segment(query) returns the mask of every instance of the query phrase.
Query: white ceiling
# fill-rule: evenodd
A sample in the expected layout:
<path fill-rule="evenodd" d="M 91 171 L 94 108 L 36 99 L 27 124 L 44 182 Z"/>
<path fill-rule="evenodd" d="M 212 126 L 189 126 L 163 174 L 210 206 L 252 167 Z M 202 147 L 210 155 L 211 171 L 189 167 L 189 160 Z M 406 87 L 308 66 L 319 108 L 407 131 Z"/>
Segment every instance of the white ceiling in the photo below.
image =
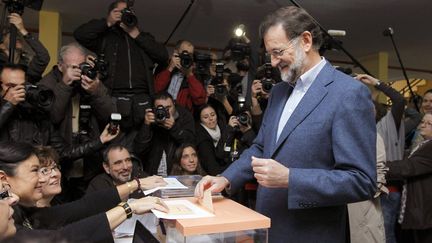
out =
<path fill-rule="evenodd" d="M 429 20 L 432 12 L 432 1 L 426 0 L 414 0 L 410 1 L 394 0 L 298 0 L 299 4 L 303 7 L 326 29 L 341 29 L 347 31 L 347 35 L 341 38 L 346 49 L 357 58 L 382 51 L 389 52 L 389 65 L 394 66 L 399 66 L 390 38 L 382 35 L 384 29 L 390 26 L 395 30 L 394 37 L 400 51 L 405 67 L 427 70 L 430 72 L 418 72 L 408 71 L 408 77 L 413 78 L 423 78 L 432 80 L 432 33 Z M 280 7 L 293 4 L 287 0 L 195 0 L 189 13 L 170 41 L 172 43 L 179 39 L 189 39 L 197 46 L 202 46 L 214 48 L 223 48 L 230 37 L 233 27 L 240 23 L 246 24 L 247 34 L 254 43 L 259 43 L 257 31 L 260 21 L 269 13 Z M 165 41 L 191 0 L 135 0 L 135 8 L 141 29 L 150 32 L 161 42 Z M 109 0 L 45 0 L 43 10 L 57 11 L 61 13 L 63 32 L 73 32 L 74 28 L 92 18 L 106 17 Z M 23 16 L 28 27 L 38 28 L 37 12 L 27 9 Z M 345 55 L 333 51 L 326 53 L 331 60 L 349 60 Z M 403 79 L 401 70 L 391 70 L 389 80 Z"/>

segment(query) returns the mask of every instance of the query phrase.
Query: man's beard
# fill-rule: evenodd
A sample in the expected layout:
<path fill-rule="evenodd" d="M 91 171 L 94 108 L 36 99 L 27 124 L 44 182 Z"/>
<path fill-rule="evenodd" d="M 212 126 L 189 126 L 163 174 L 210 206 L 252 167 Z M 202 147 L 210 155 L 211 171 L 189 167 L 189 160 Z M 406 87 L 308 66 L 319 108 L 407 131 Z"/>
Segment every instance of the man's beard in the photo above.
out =
<path fill-rule="evenodd" d="M 282 72 L 282 69 L 281 72 L 281 79 L 285 82 L 289 83 L 291 86 L 295 86 L 297 80 L 301 74 L 301 71 L 303 67 L 306 56 L 306 55 L 299 45 L 296 44 L 294 48 L 295 48 L 295 58 L 294 62 L 291 63 L 287 72 Z"/>

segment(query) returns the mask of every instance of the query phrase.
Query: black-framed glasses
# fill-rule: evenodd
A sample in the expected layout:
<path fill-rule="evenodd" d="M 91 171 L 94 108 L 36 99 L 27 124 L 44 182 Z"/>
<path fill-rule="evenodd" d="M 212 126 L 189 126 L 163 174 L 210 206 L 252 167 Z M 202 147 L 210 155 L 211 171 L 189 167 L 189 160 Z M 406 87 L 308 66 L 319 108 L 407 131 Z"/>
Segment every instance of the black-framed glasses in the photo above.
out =
<path fill-rule="evenodd" d="M 4 200 L 10 197 L 11 197 L 11 195 L 9 191 L 10 190 L 10 186 L 8 185 L 4 185 L 3 190 L 4 191 L 0 192 L 0 200 Z"/>
<path fill-rule="evenodd" d="M 55 169 L 57 172 L 60 171 L 60 166 L 54 163 L 52 166 L 48 167 L 43 167 L 39 169 L 39 173 L 44 176 L 48 176 L 52 174 Z"/>

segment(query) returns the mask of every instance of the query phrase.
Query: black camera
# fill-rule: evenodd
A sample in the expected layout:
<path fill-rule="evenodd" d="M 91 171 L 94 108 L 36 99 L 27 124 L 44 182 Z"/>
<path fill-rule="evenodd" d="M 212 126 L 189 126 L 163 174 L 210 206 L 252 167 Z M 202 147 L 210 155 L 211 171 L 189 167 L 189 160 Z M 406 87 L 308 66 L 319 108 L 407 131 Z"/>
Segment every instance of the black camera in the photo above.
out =
<path fill-rule="evenodd" d="M 16 13 L 20 15 L 22 15 L 24 12 L 24 8 L 26 7 L 39 11 L 41 8 L 43 4 L 43 0 L 3 0 L 3 2 L 5 5 L 9 13 Z"/>
<path fill-rule="evenodd" d="M 226 87 L 227 86 L 223 84 L 224 74 L 224 63 L 216 63 L 216 67 L 215 69 L 216 75 L 213 79 L 211 84 L 215 87 L 215 95 L 218 96 L 223 96 L 227 95 L 228 91 Z"/>
<path fill-rule="evenodd" d="M 183 68 L 188 69 L 192 66 L 193 62 L 193 59 L 191 55 L 188 51 L 184 50 L 185 51 L 181 51 L 183 52 L 179 54 L 180 62 L 180 63 Z"/>
<path fill-rule="evenodd" d="M 264 77 L 262 80 L 262 88 L 264 92 L 269 93 L 274 85 L 275 82 L 274 81 L 272 77 L 272 68 L 273 70 L 271 63 L 270 55 L 266 55 L 264 67 Z"/>
<path fill-rule="evenodd" d="M 87 135 L 89 133 L 90 129 L 91 110 L 91 106 L 86 104 L 80 104 L 79 109 L 79 134 L 83 135 Z"/>
<path fill-rule="evenodd" d="M 238 97 L 238 102 L 239 112 L 237 116 L 237 118 L 240 124 L 244 126 L 248 126 L 251 122 L 249 114 L 245 111 L 247 110 L 245 106 L 245 98 L 241 96 Z"/>
<path fill-rule="evenodd" d="M 168 109 L 161 105 L 158 106 L 152 109 L 153 113 L 155 114 L 155 118 L 156 122 L 162 122 L 169 118 L 170 118 L 170 114 Z"/>
<path fill-rule="evenodd" d="M 26 102 L 30 104 L 35 107 L 40 108 L 44 110 L 49 110 L 49 109 L 55 98 L 54 93 L 52 90 L 47 88 L 43 86 L 39 86 L 30 84 L 26 84 L 28 85 L 25 85 L 26 98 Z"/>
<path fill-rule="evenodd" d="M 235 61 L 243 60 L 245 58 L 249 56 L 250 56 L 250 52 L 251 52 L 249 44 L 244 43 L 239 41 L 235 41 L 231 46 L 230 48 L 231 52 L 231 58 Z"/>
<path fill-rule="evenodd" d="M 212 59 L 210 54 L 195 52 L 194 54 L 195 70 L 194 70 L 196 74 L 201 75 L 210 75 L 210 66 L 212 62 Z"/>
<path fill-rule="evenodd" d="M 136 16 L 129 7 L 128 8 L 124 8 L 121 12 L 122 14 L 121 18 L 121 22 L 125 24 L 126 26 L 130 27 L 134 27 L 138 24 L 138 20 Z"/>
<path fill-rule="evenodd" d="M 91 79 L 95 79 L 97 75 L 97 71 L 96 67 L 92 67 L 89 63 L 85 62 L 84 62 L 80 64 L 79 63 L 79 68 L 81 71 L 82 75 L 84 75 L 90 78 Z"/>
<path fill-rule="evenodd" d="M 112 113 L 108 129 L 109 134 L 114 135 L 118 132 L 120 124 L 122 118 L 121 114 L 117 113 Z"/>

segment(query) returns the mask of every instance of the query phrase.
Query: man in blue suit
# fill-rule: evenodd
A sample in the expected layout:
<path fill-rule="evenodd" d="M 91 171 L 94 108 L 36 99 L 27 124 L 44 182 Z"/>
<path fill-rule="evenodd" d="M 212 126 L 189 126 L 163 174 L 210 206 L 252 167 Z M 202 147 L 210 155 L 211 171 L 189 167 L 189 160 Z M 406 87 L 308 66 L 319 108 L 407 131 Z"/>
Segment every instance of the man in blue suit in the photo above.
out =
<path fill-rule="evenodd" d="M 322 39 L 321 31 L 310 16 L 303 10 L 296 7 L 285 7 L 268 16 L 260 26 L 260 33 L 264 40 L 266 51 L 271 55 L 272 65 L 280 69 L 283 82 L 278 84 L 273 88 L 259 134 L 251 147 L 236 161 L 219 176 L 203 178 L 196 188 L 196 196 L 201 197 L 205 188 L 209 188 L 214 192 L 221 191 L 227 187 L 232 191 L 238 189 L 247 181 L 256 178 L 259 184 L 257 195 L 256 210 L 271 218 L 272 225 L 269 231 L 269 242 L 345 242 L 346 236 L 347 203 L 366 200 L 373 196 L 376 187 L 375 154 L 376 133 L 373 107 L 369 91 L 366 87 L 348 76 L 334 69 L 318 52 Z"/>

